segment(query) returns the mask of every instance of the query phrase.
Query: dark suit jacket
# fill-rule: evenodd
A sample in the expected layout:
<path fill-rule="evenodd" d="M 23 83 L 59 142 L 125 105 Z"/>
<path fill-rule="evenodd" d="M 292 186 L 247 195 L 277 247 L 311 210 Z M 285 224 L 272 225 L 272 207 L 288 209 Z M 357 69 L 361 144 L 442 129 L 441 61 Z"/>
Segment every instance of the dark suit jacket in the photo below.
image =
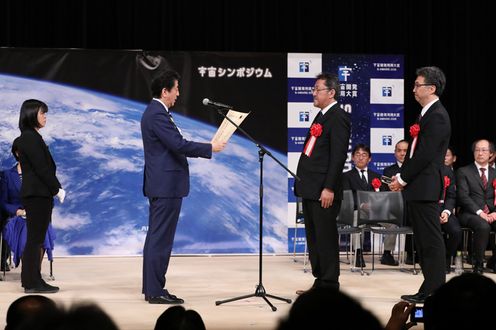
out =
<path fill-rule="evenodd" d="M 19 157 L 23 175 L 21 190 L 21 197 L 52 197 L 56 195 L 61 186 L 56 176 L 56 166 L 51 155 L 49 150 L 42 137 L 35 129 L 25 129 L 21 134 L 14 142 L 18 144 Z"/>
<path fill-rule="evenodd" d="M 339 104 L 335 104 L 322 116 L 316 121 L 323 126 L 322 134 L 317 139 L 311 156 L 309 157 L 302 152 L 299 161 L 296 175 L 300 177 L 301 181 L 295 180 L 295 194 L 300 197 L 313 200 L 318 200 L 323 189 L 327 188 L 334 191 L 334 198 L 338 200 L 342 200 L 342 173 L 345 160 L 346 160 L 350 135 L 350 115 L 340 108 Z M 310 137 L 310 130 L 306 138 L 304 146 Z"/>
<path fill-rule="evenodd" d="M 419 123 L 420 127 L 415 150 L 412 158 L 409 158 L 412 143 L 410 143 L 404 163 L 401 168 L 401 177 L 407 184 L 404 195 L 406 200 L 415 201 L 438 201 L 442 188 L 442 180 L 440 171 L 440 167 L 444 164 L 444 159 L 449 142 L 451 133 L 450 119 L 446 110 L 439 100 L 432 105 L 421 119 Z"/>
<path fill-rule="evenodd" d="M 383 175 L 391 178 L 392 177 L 396 175 L 396 174 L 401 172 L 401 168 L 399 167 L 397 163 L 396 163 L 388 167 L 386 167 L 383 171 Z"/>
<path fill-rule="evenodd" d="M 212 152 L 212 147 L 210 143 L 201 143 L 189 141 L 183 138 L 173 121 L 171 116 L 160 102 L 156 100 L 152 100 L 141 117 L 141 128 L 144 150 L 145 161 L 143 191 L 144 195 L 148 197 L 173 198 L 178 198 L 187 196 L 189 192 L 189 169 L 187 157 L 194 157 L 211 158 Z"/>
<path fill-rule="evenodd" d="M 17 166 L 15 166 L 10 169 L 3 171 L 4 175 L 3 179 L 1 182 L 1 205 L 3 210 L 9 214 L 9 217 L 15 216 L 18 209 L 24 209 L 21 203 L 20 196 L 21 184 L 22 184 L 17 170 Z"/>
<path fill-rule="evenodd" d="M 445 189 L 443 185 L 443 192 L 439 200 L 444 200 L 444 202 L 440 203 L 441 211 L 446 209 L 453 213 L 456 206 L 456 199 L 457 195 L 456 190 L 456 181 L 454 172 L 449 166 L 443 165 L 441 168 L 441 172 L 443 179 L 444 183 L 444 177 L 448 178 L 450 182 L 449 186 Z"/>
<path fill-rule="evenodd" d="M 356 201 L 357 201 L 356 191 L 374 191 L 372 184 L 372 180 L 376 178 L 380 180 L 380 175 L 377 173 L 369 169 L 367 171 L 367 184 L 364 183 L 361 178 L 361 174 L 358 169 L 355 167 L 348 171 L 343 174 L 343 190 L 352 190 L 354 198 L 355 205 L 355 209 L 357 209 Z M 387 186 L 381 183 L 379 191 L 385 191 Z"/>
<path fill-rule="evenodd" d="M 457 197 L 458 203 L 461 208 L 460 213 L 476 214 L 479 209 L 483 210 L 486 203 L 491 213 L 495 211 L 494 202 L 494 189 L 492 183 L 496 178 L 496 174 L 493 168 L 489 167 L 488 182 L 487 189 L 484 191 L 479 172 L 475 164 L 473 163 L 466 166 L 459 168 L 456 173 L 457 191 Z"/>

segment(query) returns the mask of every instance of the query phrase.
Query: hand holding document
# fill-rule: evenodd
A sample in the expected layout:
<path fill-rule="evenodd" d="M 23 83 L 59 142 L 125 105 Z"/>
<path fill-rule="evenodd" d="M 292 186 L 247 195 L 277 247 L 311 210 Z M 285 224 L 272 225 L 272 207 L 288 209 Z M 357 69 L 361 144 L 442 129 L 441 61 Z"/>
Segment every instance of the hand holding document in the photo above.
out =
<path fill-rule="evenodd" d="M 228 119 L 224 119 L 213 138 L 211 143 L 217 142 L 221 142 L 226 143 L 232 135 L 236 129 L 236 128 Z M 228 118 L 237 125 L 239 126 L 248 115 L 250 113 L 245 113 L 232 110 L 229 110 L 226 116 Z"/>

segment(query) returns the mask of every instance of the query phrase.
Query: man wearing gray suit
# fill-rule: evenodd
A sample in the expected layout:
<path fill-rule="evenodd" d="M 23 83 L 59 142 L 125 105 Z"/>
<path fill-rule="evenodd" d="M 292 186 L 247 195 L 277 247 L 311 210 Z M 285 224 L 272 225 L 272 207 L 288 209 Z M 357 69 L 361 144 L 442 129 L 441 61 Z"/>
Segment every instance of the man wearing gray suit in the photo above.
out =
<path fill-rule="evenodd" d="M 489 166 L 489 160 L 494 151 L 494 144 L 488 140 L 483 139 L 473 142 L 472 149 L 475 162 L 458 169 L 456 176 L 457 184 L 457 196 L 458 204 L 461 208 L 459 217 L 460 225 L 473 229 L 473 266 L 474 272 L 482 274 L 483 270 L 484 253 L 488 242 L 491 229 L 496 231 L 496 215 L 495 196 L 494 192 L 496 183 L 496 176 L 495 169 Z M 494 243 L 492 243 L 493 255 L 486 266 L 496 272 L 495 261 L 495 250 Z"/>

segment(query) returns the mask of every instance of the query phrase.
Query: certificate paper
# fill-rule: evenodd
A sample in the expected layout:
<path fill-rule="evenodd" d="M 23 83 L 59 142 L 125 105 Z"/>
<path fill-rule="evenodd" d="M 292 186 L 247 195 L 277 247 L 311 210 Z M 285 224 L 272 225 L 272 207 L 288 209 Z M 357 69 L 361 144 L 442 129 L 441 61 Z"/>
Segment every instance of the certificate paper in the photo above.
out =
<path fill-rule="evenodd" d="M 219 142 L 227 142 L 236 129 L 234 125 L 226 119 L 224 119 L 213 138 L 212 142 L 216 141 Z M 229 110 L 226 116 L 239 126 L 248 115 L 249 113 L 240 112 L 232 110 Z"/>

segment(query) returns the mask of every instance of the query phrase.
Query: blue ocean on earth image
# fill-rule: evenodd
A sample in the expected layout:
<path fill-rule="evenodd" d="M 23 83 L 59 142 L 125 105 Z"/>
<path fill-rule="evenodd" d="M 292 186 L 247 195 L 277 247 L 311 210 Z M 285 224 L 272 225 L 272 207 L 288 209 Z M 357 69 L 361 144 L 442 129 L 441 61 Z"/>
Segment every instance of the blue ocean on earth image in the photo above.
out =
<path fill-rule="evenodd" d="M 15 162 L 10 152 L 12 140 L 19 135 L 18 125 L 19 111 L 22 101 L 32 98 L 44 101 L 49 107 L 47 126 L 40 131 L 57 164 L 57 175 L 67 193 L 64 205 L 55 200 L 52 220 L 57 236 L 54 255 L 141 255 L 148 222 L 148 203 L 142 192 L 143 154 L 139 118 L 147 105 L 93 91 L 41 81 L 0 74 L 0 160 L 3 169 L 11 168 Z M 258 253 L 259 237 L 259 173 L 258 148 L 244 137 L 234 135 L 223 153 L 213 155 L 213 159 L 190 159 L 191 187 L 190 195 L 184 199 L 173 250 L 177 254 L 242 253 Z M 287 253 L 287 172 L 266 155 L 264 161 L 264 252 Z M 180 127 L 186 139 L 209 142 L 218 128 L 177 114 L 171 108 L 176 124 Z M 282 163 L 286 163 L 286 154 L 270 150 Z"/>

